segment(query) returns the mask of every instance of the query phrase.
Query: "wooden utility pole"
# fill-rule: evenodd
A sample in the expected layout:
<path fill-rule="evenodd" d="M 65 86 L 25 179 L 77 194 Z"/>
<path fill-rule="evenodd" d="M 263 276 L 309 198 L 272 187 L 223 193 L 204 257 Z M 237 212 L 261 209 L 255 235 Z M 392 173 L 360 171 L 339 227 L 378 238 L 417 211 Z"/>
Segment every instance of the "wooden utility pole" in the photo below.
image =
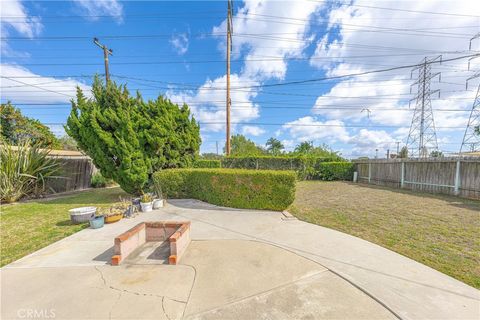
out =
<path fill-rule="evenodd" d="M 113 50 L 108 48 L 107 46 L 100 44 L 98 38 L 94 38 L 94 43 L 103 50 L 104 55 L 105 73 L 106 83 L 108 83 L 110 79 L 109 72 L 109 62 L 108 57 L 109 55 L 113 55 Z"/>
<path fill-rule="evenodd" d="M 227 36 L 226 59 L 226 148 L 225 148 L 227 157 L 230 153 L 231 148 L 230 143 L 230 111 L 231 107 L 230 88 L 230 59 L 232 43 L 232 33 L 233 29 L 232 22 L 232 17 L 233 5 L 232 0 L 228 0 L 227 29 Z"/>

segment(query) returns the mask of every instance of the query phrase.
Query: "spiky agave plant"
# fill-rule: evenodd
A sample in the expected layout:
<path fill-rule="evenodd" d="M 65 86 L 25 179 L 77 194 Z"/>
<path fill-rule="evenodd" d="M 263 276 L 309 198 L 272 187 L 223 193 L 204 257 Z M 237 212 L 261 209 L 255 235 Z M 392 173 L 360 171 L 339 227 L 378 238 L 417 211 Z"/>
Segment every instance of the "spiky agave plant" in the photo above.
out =
<path fill-rule="evenodd" d="M 47 180 L 62 177 L 57 175 L 61 169 L 61 164 L 53 157 L 48 156 L 49 151 L 45 149 L 41 149 L 36 145 L 31 145 L 30 141 L 26 140 L 21 142 L 16 146 L 12 146 L 5 143 L 0 143 L 0 198 L 2 202 L 8 203 L 17 201 L 24 196 L 31 195 L 37 196 L 45 192 L 47 187 Z"/>

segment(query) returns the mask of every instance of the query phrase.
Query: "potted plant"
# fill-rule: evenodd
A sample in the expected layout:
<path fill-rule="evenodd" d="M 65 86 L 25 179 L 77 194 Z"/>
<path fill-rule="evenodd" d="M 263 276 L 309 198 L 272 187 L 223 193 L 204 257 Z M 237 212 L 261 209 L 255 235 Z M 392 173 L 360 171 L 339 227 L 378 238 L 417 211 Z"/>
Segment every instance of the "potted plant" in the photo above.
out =
<path fill-rule="evenodd" d="M 111 207 L 109 208 L 108 208 L 104 214 L 105 218 L 105 223 L 107 223 L 107 224 L 116 222 L 122 219 L 124 213 L 123 210 L 119 210 L 118 208 Z"/>
<path fill-rule="evenodd" d="M 102 228 L 104 225 L 105 220 L 105 216 L 102 214 L 97 214 L 93 219 L 89 220 L 90 226 L 93 229 Z"/>
<path fill-rule="evenodd" d="M 81 207 L 77 208 L 71 209 L 69 211 L 72 223 L 76 224 L 86 222 L 94 218 L 96 213 L 97 208 L 95 207 Z"/>
<path fill-rule="evenodd" d="M 145 194 L 143 194 L 140 198 L 141 211 L 143 212 L 147 212 L 152 211 L 153 205 L 153 196 L 147 193 Z"/>
<path fill-rule="evenodd" d="M 140 212 L 141 207 L 140 206 L 140 197 L 135 197 L 137 198 L 133 198 L 132 201 L 132 206 L 134 206 L 138 212 L 139 210 Z"/>
<path fill-rule="evenodd" d="M 162 190 L 160 186 L 156 184 L 155 185 L 155 194 L 156 196 L 154 200 L 153 201 L 153 209 L 155 209 L 162 208 L 164 205 L 164 200 Z"/>

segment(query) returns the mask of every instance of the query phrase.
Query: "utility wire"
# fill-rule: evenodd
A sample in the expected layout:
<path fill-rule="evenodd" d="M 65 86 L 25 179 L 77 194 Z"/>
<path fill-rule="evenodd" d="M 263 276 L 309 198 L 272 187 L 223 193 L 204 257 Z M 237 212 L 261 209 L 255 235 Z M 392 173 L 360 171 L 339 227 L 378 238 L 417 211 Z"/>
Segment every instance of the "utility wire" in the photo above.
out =
<path fill-rule="evenodd" d="M 12 81 L 26 85 L 37 88 L 41 90 L 57 94 L 65 96 L 71 98 L 73 98 L 74 97 L 63 93 L 51 90 L 43 88 L 44 87 L 37 86 L 33 84 L 31 84 L 17 80 L 14 79 L 6 76 L 0 76 L 2 78 L 8 79 L 8 80 Z"/>
<path fill-rule="evenodd" d="M 266 123 L 244 122 L 233 122 L 230 124 L 246 125 L 269 126 L 274 126 L 297 127 L 334 127 L 357 128 L 404 128 L 407 126 L 389 125 L 360 125 L 338 124 L 311 124 L 285 123 Z M 458 127 L 460 126 L 436 126 L 436 128 L 445 129 L 464 129 L 464 126 Z M 224 125 L 224 122 L 205 122 L 199 121 L 198 123 L 202 125 L 208 125 L 219 124 Z M 64 125 L 67 123 L 59 122 L 53 123 L 43 123 L 46 125 Z"/>

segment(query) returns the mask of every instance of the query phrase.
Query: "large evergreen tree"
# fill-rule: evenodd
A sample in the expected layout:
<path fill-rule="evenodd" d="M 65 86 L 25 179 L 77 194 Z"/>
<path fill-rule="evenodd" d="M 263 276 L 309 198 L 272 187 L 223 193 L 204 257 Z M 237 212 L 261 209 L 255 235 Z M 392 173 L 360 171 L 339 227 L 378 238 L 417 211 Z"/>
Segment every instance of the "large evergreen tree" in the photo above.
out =
<path fill-rule="evenodd" d="M 92 87 L 93 98 L 88 99 L 78 87 L 76 101 L 72 101 L 72 109 L 65 128 L 68 134 L 76 140 L 80 149 L 91 157 L 96 167 L 100 169 L 102 176 L 115 180 L 127 193 L 138 194 L 147 188 L 155 171 L 165 168 L 185 167 L 190 165 L 197 157 L 201 141 L 199 131 L 199 126 L 191 115 L 187 104 L 180 107 L 164 97 L 160 96 L 155 100 L 144 101 L 138 92 L 135 98 L 131 96 L 125 86 L 119 86 L 112 82 L 104 85 L 97 76 Z"/>
<path fill-rule="evenodd" d="M 27 140 L 40 147 L 56 149 L 62 147 L 59 141 L 49 128 L 43 124 L 38 120 L 24 116 L 19 109 L 15 107 L 9 102 L 5 104 L 0 104 L 0 117 L 1 139 L 11 145 L 17 145 Z"/>

